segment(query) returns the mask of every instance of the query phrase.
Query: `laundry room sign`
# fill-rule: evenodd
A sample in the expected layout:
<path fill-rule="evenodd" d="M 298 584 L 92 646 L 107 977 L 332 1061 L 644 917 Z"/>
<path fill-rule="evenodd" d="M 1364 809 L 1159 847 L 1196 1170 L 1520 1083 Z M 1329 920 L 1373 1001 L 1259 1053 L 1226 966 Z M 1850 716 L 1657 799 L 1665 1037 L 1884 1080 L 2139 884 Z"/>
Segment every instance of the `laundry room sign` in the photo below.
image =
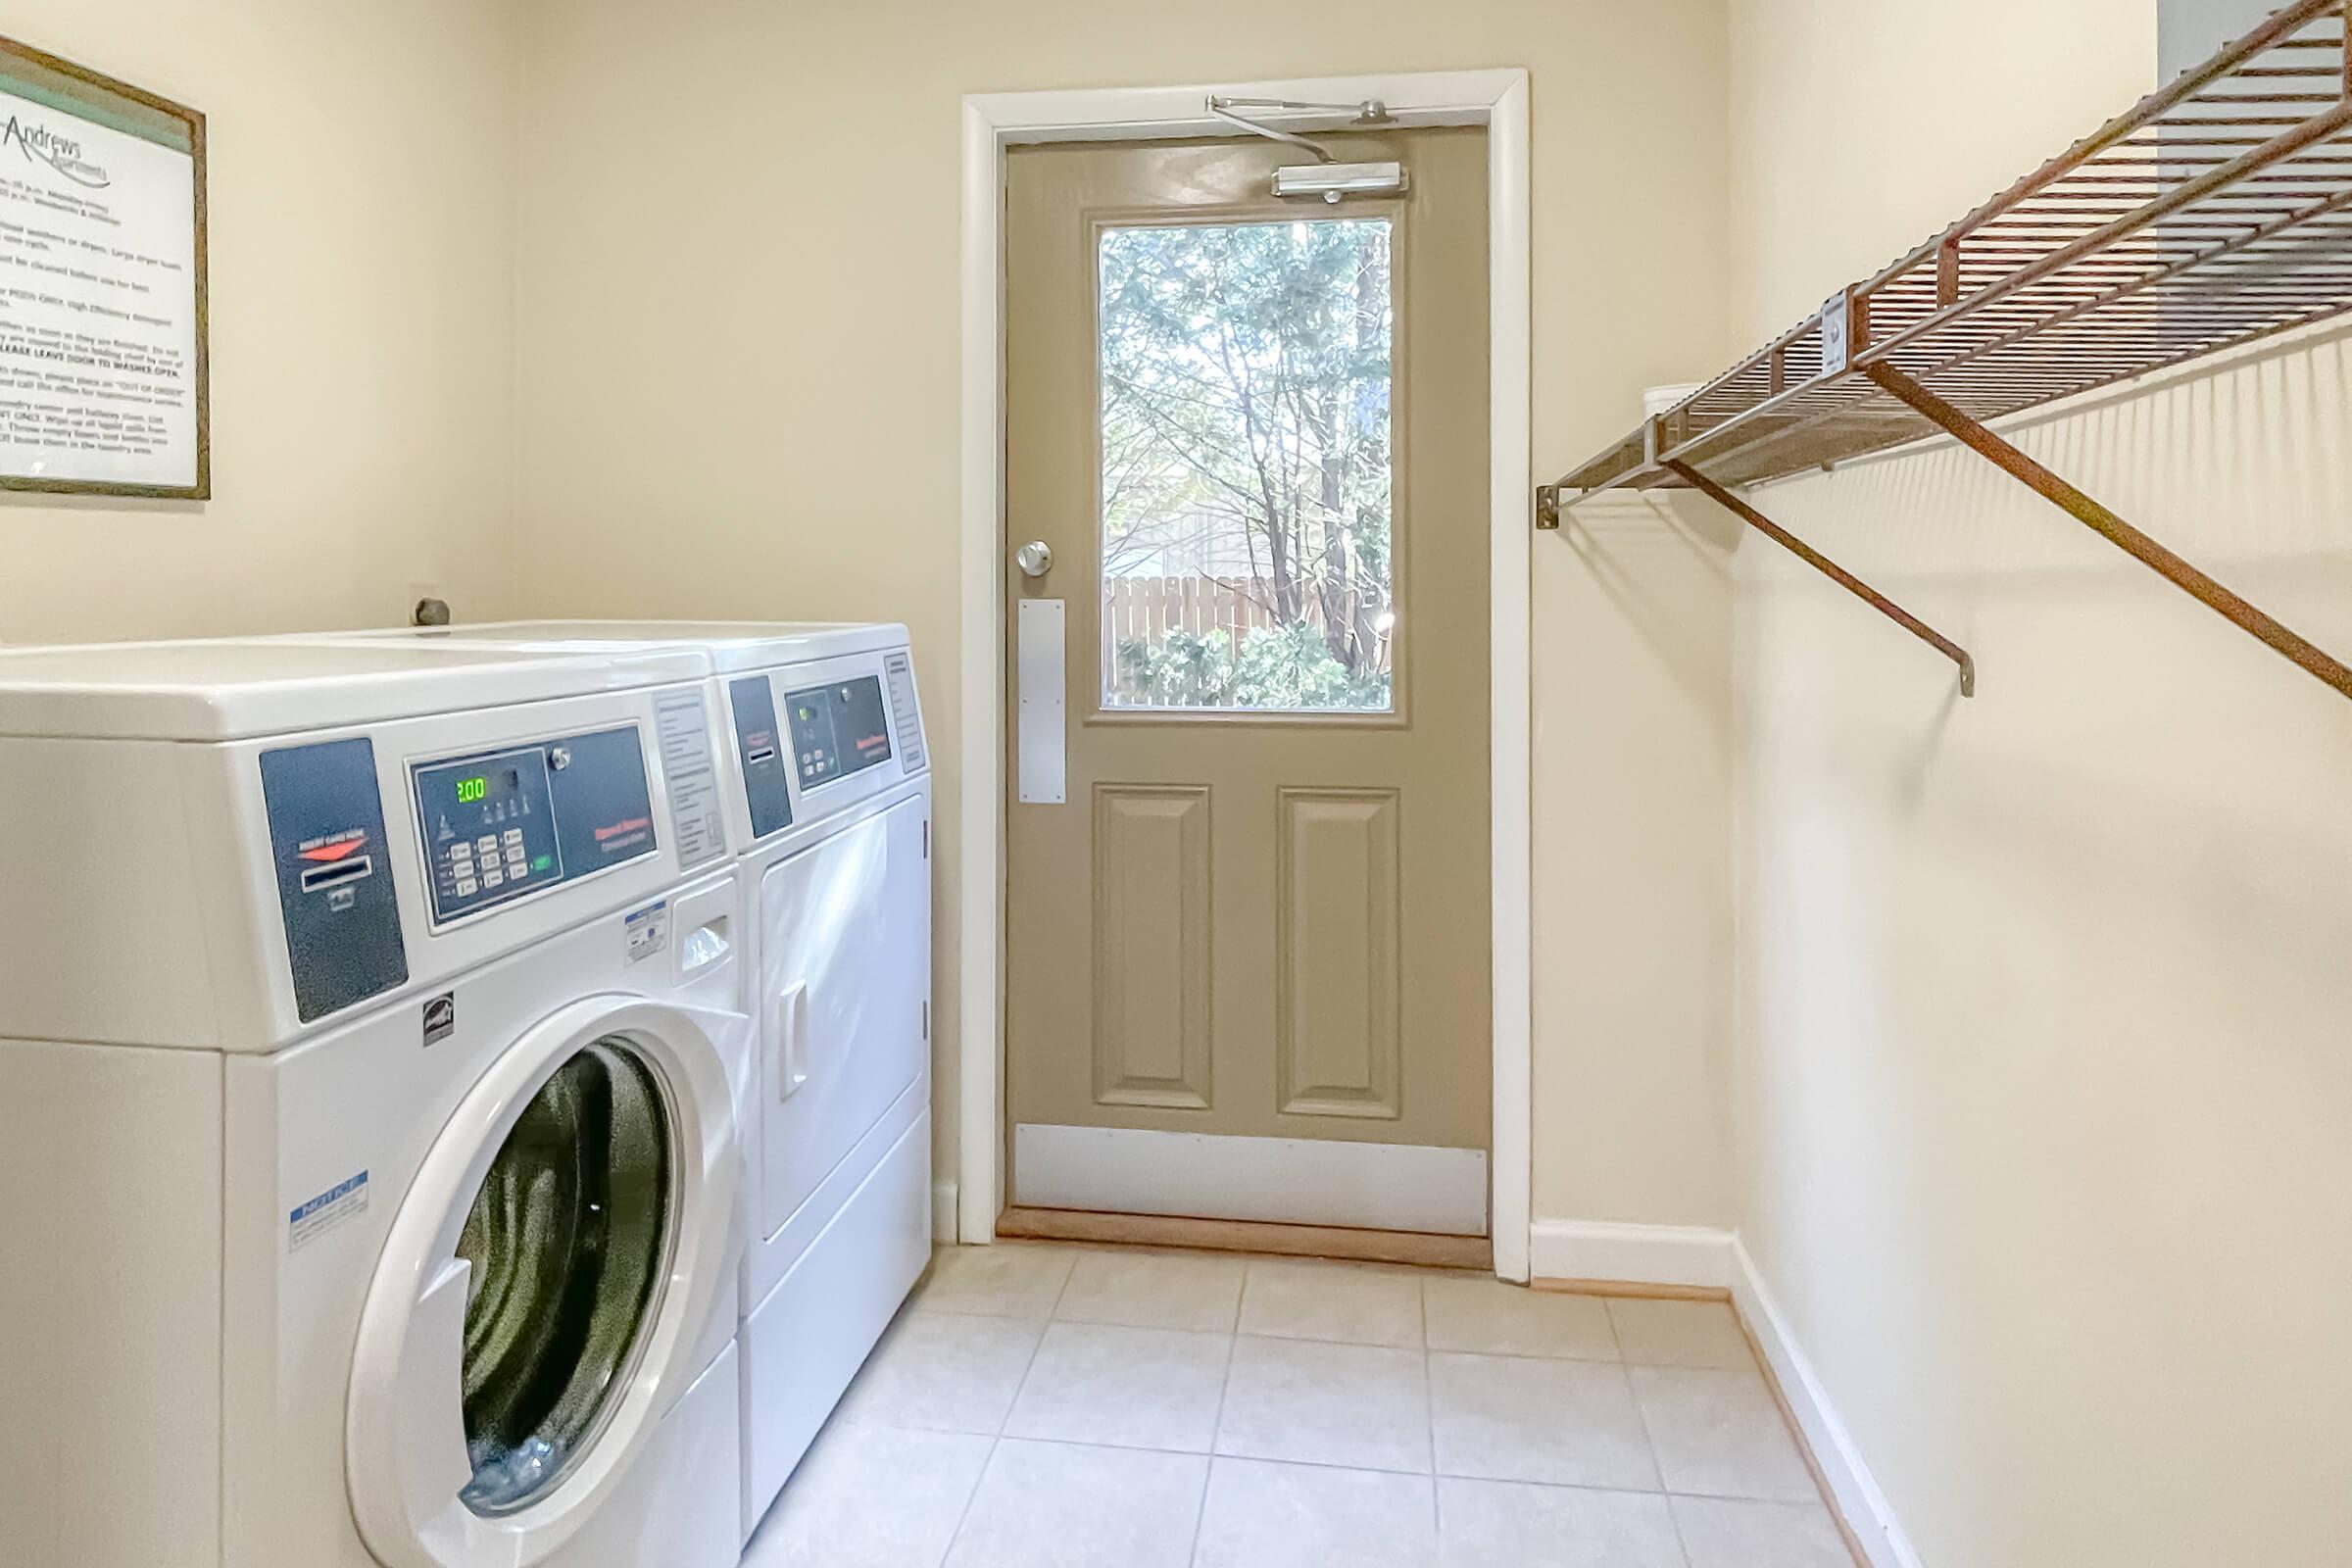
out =
<path fill-rule="evenodd" d="M 204 118 L 190 109 L 12 40 L 0 37 L 0 488 L 205 499 L 210 496 Z"/>

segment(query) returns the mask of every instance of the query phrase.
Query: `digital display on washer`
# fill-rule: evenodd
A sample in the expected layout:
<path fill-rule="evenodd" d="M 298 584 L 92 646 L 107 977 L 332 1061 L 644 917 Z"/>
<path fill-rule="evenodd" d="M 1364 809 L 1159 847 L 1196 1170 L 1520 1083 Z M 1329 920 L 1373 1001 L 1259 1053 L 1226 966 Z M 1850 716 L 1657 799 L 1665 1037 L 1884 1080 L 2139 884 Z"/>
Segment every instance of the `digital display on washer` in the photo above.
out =
<path fill-rule="evenodd" d="M 642 745 L 633 725 L 525 746 L 412 764 L 412 780 L 427 862 L 434 923 L 443 923 L 655 852 L 658 848 Z"/>
<path fill-rule="evenodd" d="M 888 714 L 879 677 L 869 676 L 789 693 L 786 698 L 801 785 L 804 791 L 888 760 L 893 756 Z"/>

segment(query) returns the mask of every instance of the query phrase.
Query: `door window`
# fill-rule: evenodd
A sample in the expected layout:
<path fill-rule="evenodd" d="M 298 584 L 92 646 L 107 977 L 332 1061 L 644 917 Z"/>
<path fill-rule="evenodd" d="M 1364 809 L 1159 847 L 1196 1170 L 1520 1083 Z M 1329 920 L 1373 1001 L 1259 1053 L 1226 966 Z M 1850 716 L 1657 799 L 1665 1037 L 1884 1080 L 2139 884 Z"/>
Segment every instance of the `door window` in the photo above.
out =
<path fill-rule="evenodd" d="M 1102 609 L 1102 699 L 1104 710 L 1390 712 L 1393 658 L 1398 627 L 1392 560 L 1392 219 L 1384 217 L 1105 227 L 1099 236 L 1100 514 Z"/>
<path fill-rule="evenodd" d="M 473 1477 L 460 1496 L 476 1514 L 509 1514 L 543 1497 L 595 1440 L 610 1409 L 625 1390 L 666 1269 L 671 1243 L 672 1131 L 659 1079 L 625 1042 L 608 1038 L 574 1054 L 539 1089 L 496 1155 L 471 1207 L 457 1251 L 472 1265 L 465 1322 L 463 1418 Z"/>

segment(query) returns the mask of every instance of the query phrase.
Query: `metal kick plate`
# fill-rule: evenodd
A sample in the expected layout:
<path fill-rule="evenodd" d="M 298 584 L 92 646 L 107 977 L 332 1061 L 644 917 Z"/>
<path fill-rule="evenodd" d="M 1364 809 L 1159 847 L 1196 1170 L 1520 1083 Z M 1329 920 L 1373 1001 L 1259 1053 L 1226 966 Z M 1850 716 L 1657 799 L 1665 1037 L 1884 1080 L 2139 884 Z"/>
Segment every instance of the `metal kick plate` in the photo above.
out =
<path fill-rule="evenodd" d="M 1018 797 L 1020 804 L 1066 804 L 1065 626 L 1064 602 L 1059 599 L 1024 599 L 1018 602 L 1016 652 L 1018 704 L 1017 724 Z"/>

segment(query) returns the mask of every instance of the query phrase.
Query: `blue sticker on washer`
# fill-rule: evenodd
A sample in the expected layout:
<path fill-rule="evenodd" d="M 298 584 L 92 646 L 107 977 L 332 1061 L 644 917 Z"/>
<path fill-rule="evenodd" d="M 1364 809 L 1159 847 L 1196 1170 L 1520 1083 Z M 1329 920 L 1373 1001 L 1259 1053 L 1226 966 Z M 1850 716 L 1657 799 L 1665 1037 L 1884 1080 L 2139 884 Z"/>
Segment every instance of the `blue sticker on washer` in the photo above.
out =
<path fill-rule="evenodd" d="M 666 948 L 668 917 L 666 901 L 660 901 L 624 916 L 626 962 L 632 964 L 661 953 Z"/>
<path fill-rule="evenodd" d="M 369 1174 L 364 1170 L 290 1209 L 288 1221 L 288 1251 L 297 1250 L 320 1235 L 367 1209 Z"/>

